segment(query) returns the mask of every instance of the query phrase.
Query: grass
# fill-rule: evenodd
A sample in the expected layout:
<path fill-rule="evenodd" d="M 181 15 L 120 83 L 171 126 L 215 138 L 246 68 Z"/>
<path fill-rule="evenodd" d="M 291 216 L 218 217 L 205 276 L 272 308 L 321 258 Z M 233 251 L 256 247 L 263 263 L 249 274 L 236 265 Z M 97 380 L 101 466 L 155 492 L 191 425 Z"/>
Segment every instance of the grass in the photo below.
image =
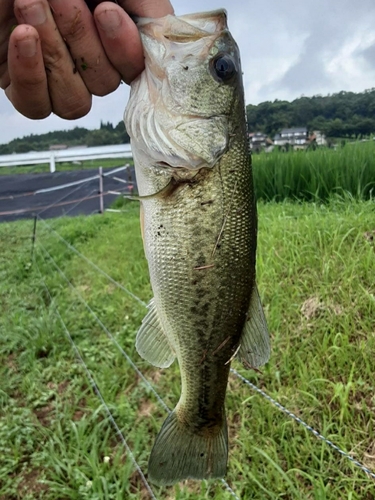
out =
<path fill-rule="evenodd" d="M 78 299 L 76 289 L 171 407 L 178 401 L 180 385 L 177 364 L 166 370 L 158 370 L 140 359 L 134 348 L 135 334 L 145 313 L 144 308 L 75 255 L 42 223 L 38 224 L 36 259 L 44 280 L 30 259 L 32 221 L 0 225 L 0 403 L 0 500 L 55 499 L 139 499 L 148 498 L 140 480 L 78 361 L 55 312 L 57 308 L 143 470 L 147 469 L 147 461 L 154 438 L 166 415 L 148 389 Z M 375 373 L 374 203 L 343 200 L 338 197 L 327 204 L 259 203 L 258 282 L 272 337 L 272 358 L 260 373 L 245 370 L 235 363 L 236 369 L 338 445 L 375 471 Z M 227 406 L 230 441 L 230 456 L 227 480 L 241 499 L 336 500 L 375 500 L 375 485 L 373 480 L 237 379 L 230 376 Z M 151 294 L 139 230 L 137 204 L 128 204 L 127 213 L 56 220 L 51 223 L 64 238 L 145 302 Z M 231 498 L 219 482 L 210 481 L 199 483 L 189 482 L 165 489 L 155 488 L 157 498 L 184 500 L 210 498 L 222 500 Z M 49 260 L 46 249 L 76 288 L 70 288 Z M 43 279 L 51 292 L 52 300 L 43 286 Z"/>
<path fill-rule="evenodd" d="M 309 201 L 327 201 L 334 195 L 343 195 L 348 194 L 356 199 L 370 199 L 375 193 L 375 141 L 365 142 L 347 143 L 344 147 L 340 147 L 336 150 L 325 148 L 319 148 L 314 151 L 301 151 L 262 153 L 253 157 L 255 187 L 258 199 L 279 201 L 285 199 Z"/>
<path fill-rule="evenodd" d="M 120 158 L 116 159 L 110 159 L 88 160 L 73 163 L 71 162 L 56 162 L 56 172 L 98 168 L 101 166 L 104 168 L 117 167 L 128 163 L 133 165 L 133 160 L 130 158 Z M 45 173 L 50 172 L 49 164 L 42 164 L 40 165 L 36 165 L 12 167 L 0 167 L 0 175 L 30 174 Z"/>

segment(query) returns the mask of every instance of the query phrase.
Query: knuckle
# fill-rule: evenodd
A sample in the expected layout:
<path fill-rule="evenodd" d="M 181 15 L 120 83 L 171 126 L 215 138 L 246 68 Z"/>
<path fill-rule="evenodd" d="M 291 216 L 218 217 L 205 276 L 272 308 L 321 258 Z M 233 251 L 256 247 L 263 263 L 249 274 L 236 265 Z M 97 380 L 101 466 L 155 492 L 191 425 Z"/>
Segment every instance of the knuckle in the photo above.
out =
<path fill-rule="evenodd" d="M 43 57 L 46 70 L 48 73 L 52 73 L 54 71 L 59 71 L 66 66 L 67 62 L 70 63 L 70 57 L 68 53 L 64 49 L 57 44 L 53 47 L 45 46 L 43 52 Z"/>

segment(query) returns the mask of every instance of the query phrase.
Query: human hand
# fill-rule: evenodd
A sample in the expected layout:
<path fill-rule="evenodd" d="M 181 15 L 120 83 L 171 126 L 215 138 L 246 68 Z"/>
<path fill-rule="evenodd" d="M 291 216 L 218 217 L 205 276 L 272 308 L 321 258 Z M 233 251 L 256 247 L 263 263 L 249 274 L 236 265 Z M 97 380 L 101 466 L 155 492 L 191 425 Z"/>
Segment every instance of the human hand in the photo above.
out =
<path fill-rule="evenodd" d="M 138 31 L 130 16 L 161 17 L 174 12 L 169 0 L 120 0 L 118 5 L 111 2 L 76 0 L 0 0 L 0 85 L 16 109 L 28 118 L 39 119 L 46 117 L 52 112 L 65 119 L 75 119 L 86 115 L 91 107 L 92 95 L 104 96 L 116 89 L 122 79 L 128 84 L 142 71 L 144 63 L 143 52 Z M 92 15 L 88 3 L 97 5 Z"/>

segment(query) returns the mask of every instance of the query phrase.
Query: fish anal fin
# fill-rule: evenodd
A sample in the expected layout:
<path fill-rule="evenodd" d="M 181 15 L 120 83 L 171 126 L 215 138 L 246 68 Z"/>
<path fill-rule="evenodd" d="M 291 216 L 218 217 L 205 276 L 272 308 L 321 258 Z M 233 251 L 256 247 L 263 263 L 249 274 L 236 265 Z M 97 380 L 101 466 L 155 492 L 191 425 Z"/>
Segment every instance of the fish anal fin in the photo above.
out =
<path fill-rule="evenodd" d="M 247 367 L 253 367 L 255 368 L 263 365 L 269 360 L 270 354 L 270 341 L 268 329 L 265 317 L 261 303 L 259 293 L 256 284 L 253 289 L 246 321 L 240 340 L 240 348 L 237 354 L 238 358 L 246 363 Z"/>
<path fill-rule="evenodd" d="M 155 306 L 153 298 L 148 305 L 149 310 L 143 321 L 136 338 L 136 348 L 140 356 L 153 365 L 162 368 L 169 367 L 173 362 L 175 358 L 175 354 L 165 334 Z"/>
<path fill-rule="evenodd" d="M 227 466 L 228 448 L 228 436 L 225 416 L 222 422 L 222 426 L 216 434 L 206 433 L 206 435 L 195 434 L 179 420 L 175 410 L 167 417 L 157 437 L 150 456 L 148 468 L 148 475 L 151 482 L 158 485 L 170 485 L 186 479 L 194 479 L 201 480 L 211 478 L 220 478 L 225 475 Z"/>

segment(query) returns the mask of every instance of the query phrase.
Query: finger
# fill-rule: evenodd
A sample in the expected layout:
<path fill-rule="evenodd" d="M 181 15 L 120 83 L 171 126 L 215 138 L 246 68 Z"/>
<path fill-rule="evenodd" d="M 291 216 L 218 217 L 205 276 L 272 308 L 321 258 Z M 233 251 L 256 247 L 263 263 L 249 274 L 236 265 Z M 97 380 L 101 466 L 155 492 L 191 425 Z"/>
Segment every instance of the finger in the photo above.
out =
<path fill-rule="evenodd" d="M 9 41 L 8 60 L 8 67 L 10 83 L 5 90 L 7 96 L 17 110 L 28 118 L 39 119 L 46 117 L 51 113 L 51 104 L 48 91 L 47 79 L 44 67 L 43 59 L 40 40 L 38 33 L 32 26 L 20 25 L 12 33 Z M 32 99 L 28 99 L 27 96 L 32 96 Z"/>
<path fill-rule="evenodd" d="M 151 18 L 163 17 L 169 14 L 174 14 L 173 8 L 169 0 L 157 0 L 159 1 L 151 0 L 119 0 L 119 4 L 131 15 L 142 17 L 153 17 Z"/>
<path fill-rule="evenodd" d="M 4 88 L 10 85 L 9 77 L 7 65 L 8 51 L 9 39 L 13 28 L 17 25 L 17 21 L 14 15 L 13 8 L 13 1 L 5 0 L 7 1 L 0 0 L 0 86 Z"/>
<path fill-rule="evenodd" d="M 93 94 L 98 95 L 105 95 L 116 89 L 120 83 L 121 78 L 108 59 L 104 50 L 91 13 L 84 0 L 76 0 L 72 3 L 65 0 L 50 0 L 49 3 L 51 7 L 56 24 L 62 36 L 69 48 L 70 53 L 77 69 L 88 90 Z"/>
<path fill-rule="evenodd" d="M 13 1 L 6 0 L 5 2 L 0 0 L 0 56 L 0 65 L 7 61 L 8 44 L 10 35 L 12 31 L 12 27 L 16 25 L 17 23 L 13 10 Z"/>
<path fill-rule="evenodd" d="M 53 112 L 59 116 L 66 119 L 73 119 L 81 117 L 87 114 L 91 107 L 91 95 L 87 89 L 80 75 L 76 70 L 66 45 L 57 28 L 50 9 L 47 0 L 15 0 L 15 14 L 19 22 L 34 26 L 38 33 L 40 38 L 44 63 L 46 72 L 49 92 Z M 33 96 L 25 96 L 31 102 Z"/>
<path fill-rule="evenodd" d="M 1 64 L 0 65 L 0 86 L 3 90 L 4 89 L 10 85 L 10 80 L 8 68 L 8 63 L 7 61 Z"/>
<path fill-rule="evenodd" d="M 143 50 L 139 34 L 135 24 L 124 10 L 115 4 L 108 2 L 102 2 L 96 9 L 94 13 L 95 20 L 103 46 L 109 59 L 113 65 L 119 72 L 126 83 L 130 83 L 144 69 L 144 61 Z"/>

